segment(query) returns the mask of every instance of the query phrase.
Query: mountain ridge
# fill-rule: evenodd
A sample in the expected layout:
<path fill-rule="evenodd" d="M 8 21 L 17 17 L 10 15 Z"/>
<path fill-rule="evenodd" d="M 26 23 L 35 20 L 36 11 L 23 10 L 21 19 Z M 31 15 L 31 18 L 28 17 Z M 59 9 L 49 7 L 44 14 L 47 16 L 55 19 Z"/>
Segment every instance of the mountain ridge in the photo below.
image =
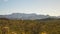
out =
<path fill-rule="evenodd" d="M 46 15 L 38 15 L 34 13 L 30 14 L 20 13 L 11 13 L 13 14 L 5 15 L 0 15 L 0 18 L 4 18 L 13 19 L 24 19 L 22 20 L 31 19 L 31 20 L 38 19 L 43 19 L 51 17 L 56 18 L 56 16 L 52 16 Z"/>

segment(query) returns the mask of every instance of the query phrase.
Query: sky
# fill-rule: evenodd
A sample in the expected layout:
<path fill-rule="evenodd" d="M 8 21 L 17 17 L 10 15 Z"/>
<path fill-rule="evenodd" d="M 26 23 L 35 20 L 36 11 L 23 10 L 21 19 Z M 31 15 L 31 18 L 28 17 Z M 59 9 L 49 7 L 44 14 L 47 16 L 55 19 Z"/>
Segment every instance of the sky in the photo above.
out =
<path fill-rule="evenodd" d="M 56 16 L 60 16 L 60 0 L 0 0 L 0 15 L 2 15 L 14 13 L 29 13 L 27 14 L 32 13 L 40 14 L 47 15 Z"/>

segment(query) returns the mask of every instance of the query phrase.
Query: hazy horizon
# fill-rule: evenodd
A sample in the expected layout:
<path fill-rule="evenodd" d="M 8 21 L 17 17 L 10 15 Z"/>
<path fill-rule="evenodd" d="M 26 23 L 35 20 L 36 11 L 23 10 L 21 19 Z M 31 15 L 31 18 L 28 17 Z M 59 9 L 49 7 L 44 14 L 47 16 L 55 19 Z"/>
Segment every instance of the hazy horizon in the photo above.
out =
<path fill-rule="evenodd" d="M 24 13 L 28 14 L 33 13 L 46 15 L 55 16 L 60 16 L 60 0 L 0 0 L 0 15 L 2 15 L 14 13 Z"/>

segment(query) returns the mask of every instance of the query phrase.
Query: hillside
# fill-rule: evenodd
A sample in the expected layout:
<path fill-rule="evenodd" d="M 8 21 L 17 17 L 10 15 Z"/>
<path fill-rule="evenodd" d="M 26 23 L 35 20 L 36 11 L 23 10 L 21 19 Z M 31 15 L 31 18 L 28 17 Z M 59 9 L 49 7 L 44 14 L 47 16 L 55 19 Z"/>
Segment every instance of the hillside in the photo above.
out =
<path fill-rule="evenodd" d="M 59 19 L 57 20 L 58 19 L 50 20 L 45 20 L 47 21 L 41 20 L 42 21 L 38 20 L 11 20 L 4 18 L 6 19 L 2 18 L 4 19 L 0 19 L 0 34 L 5 34 L 3 33 L 10 34 L 44 34 L 42 33 L 49 34 L 60 34 L 60 20 Z"/>

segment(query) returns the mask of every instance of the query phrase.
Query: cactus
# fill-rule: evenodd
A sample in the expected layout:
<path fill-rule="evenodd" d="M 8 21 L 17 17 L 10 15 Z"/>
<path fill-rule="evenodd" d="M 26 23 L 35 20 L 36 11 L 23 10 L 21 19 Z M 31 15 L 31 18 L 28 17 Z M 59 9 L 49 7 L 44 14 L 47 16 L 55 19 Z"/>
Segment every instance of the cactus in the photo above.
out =
<path fill-rule="evenodd" d="M 9 34 L 9 27 L 3 27 L 2 30 L 2 34 Z"/>

